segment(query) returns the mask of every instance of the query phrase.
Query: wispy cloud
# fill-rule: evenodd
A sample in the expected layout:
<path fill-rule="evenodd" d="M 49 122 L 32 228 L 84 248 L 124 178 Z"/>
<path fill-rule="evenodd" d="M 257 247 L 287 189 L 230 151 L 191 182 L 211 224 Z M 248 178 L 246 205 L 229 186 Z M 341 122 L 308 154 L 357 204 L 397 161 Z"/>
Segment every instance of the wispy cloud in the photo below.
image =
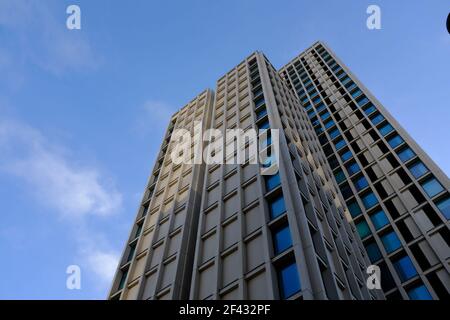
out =
<path fill-rule="evenodd" d="M 0 25 L 16 40 L 9 44 L 9 49 L 17 54 L 10 63 L 16 68 L 25 63 L 31 63 L 37 65 L 45 70 L 54 74 L 59 75 L 67 71 L 75 71 L 90 70 L 96 68 L 100 62 L 99 57 L 95 55 L 83 30 L 68 30 L 65 25 L 66 12 L 62 10 L 55 11 L 61 7 L 54 4 L 58 2 L 51 1 L 21 0 L 0 1 Z"/>
<path fill-rule="evenodd" d="M 79 166 L 64 157 L 60 147 L 51 145 L 38 131 L 28 126 L 18 123 L 1 121 L 0 126 L 0 150 L 3 154 L 0 160 L 0 168 L 25 180 L 35 192 L 39 199 L 65 217 L 78 217 L 88 214 L 99 215 L 103 216 L 113 214 L 120 208 L 122 201 L 122 195 L 113 187 L 111 182 L 104 178 L 96 168 Z"/>
<path fill-rule="evenodd" d="M 119 255 L 117 251 L 111 247 L 101 230 L 95 230 L 89 223 L 92 218 L 100 218 L 114 214 L 120 211 L 122 204 L 122 195 L 114 186 L 111 180 L 94 167 L 82 167 L 74 160 L 67 156 L 67 149 L 48 140 L 41 132 L 30 126 L 10 119 L 0 121 L 0 171 L 10 174 L 26 182 L 30 191 L 34 193 L 38 202 L 52 209 L 60 220 L 67 225 L 73 234 L 78 250 L 74 260 L 87 269 L 94 279 L 99 290 L 106 290 L 113 276 L 118 261 Z"/>

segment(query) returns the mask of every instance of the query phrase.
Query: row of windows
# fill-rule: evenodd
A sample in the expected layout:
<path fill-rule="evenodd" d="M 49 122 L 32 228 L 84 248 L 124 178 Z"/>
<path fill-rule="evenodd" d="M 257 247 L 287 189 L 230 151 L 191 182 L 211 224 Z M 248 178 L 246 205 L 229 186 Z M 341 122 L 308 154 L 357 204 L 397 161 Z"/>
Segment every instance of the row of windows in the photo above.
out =
<path fill-rule="evenodd" d="M 297 267 L 294 257 L 286 263 L 276 266 L 276 269 L 281 299 L 286 299 L 301 291 L 300 279 L 297 271 Z M 273 229 L 272 234 L 274 253 L 277 255 L 292 247 L 292 241 L 288 223 L 287 221 Z M 265 101 L 261 91 L 260 93 L 255 95 L 255 106 L 257 121 L 260 120 L 257 124 L 259 130 L 270 129 L 269 121 L 267 117 L 267 110 L 265 106 Z M 281 191 L 278 195 L 270 197 L 267 201 L 268 203 L 270 217 L 272 220 L 278 218 L 286 212 L 286 208 L 284 198 Z M 265 186 L 267 193 L 279 187 L 281 183 L 279 173 L 276 174 L 264 176 Z M 273 158 L 269 156 L 269 161 L 263 165 L 266 167 L 271 165 Z M 270 134 L 265 145 L 271 145 Z M 255 85 L 260 86 L 258 79 Z M 254 71 L 254 76 L 257 74 Z"/>

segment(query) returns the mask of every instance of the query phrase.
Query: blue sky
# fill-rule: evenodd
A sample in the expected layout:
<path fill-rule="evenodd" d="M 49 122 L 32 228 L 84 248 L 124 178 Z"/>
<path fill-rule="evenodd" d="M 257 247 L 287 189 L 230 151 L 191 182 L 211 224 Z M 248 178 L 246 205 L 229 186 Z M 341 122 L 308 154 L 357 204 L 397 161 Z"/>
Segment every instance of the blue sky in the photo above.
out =
<path fill-rule="evenodd" d="M 450 36 L 445 29 L 445 21 L 449 10 L 448 1 L 293 1 L 230 0 L 226 1 L 130 1 L 0 0 L 0 257 L 0 298 L 41 299 L 105 299 L 117 260 L 126 239 L 170 114 L 208 87 L 213 88 L 217 79 L 253 51 L 262 50 L 278 68 L 317 40 L 324 40 L 397 119 L 448 175 L 450 171 L 448 140 L 450 136 L 449 79 Z M 382 29 L 370 31 L 366 27 L 366 9 L 369 4 L 379 4 L 382 15 Z M 82 30 L 66 29 L 66 7 L 71 4 L 79 4 L 82 14 Z M 65 269 L 74 263 L 82 269 L 81 290 L 67 290 Z"/>

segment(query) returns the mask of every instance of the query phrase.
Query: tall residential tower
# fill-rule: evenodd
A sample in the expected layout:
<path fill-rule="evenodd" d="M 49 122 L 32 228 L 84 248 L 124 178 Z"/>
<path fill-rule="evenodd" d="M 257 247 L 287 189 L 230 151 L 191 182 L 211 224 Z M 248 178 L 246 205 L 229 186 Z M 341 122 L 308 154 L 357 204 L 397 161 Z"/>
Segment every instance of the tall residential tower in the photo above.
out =
<path fill-rule="evenodd" d="M 449 297 L 450 285 L 449 259 L 450 184 L 447 177 L 423 152 L 377 101 L 323 43 L 316 43 L 278 72 L 262 53 L 255 52 L 218 80 L 215 94 L 210 90 L 203 92 L 172 117 L 111 288 L 109 299 L 385 299 L 443 299 Z M 243 163 L 230 162 L 240 150 L 228 153 L 228 145 L 237 142 L 224 140 L 222 147 L 226 164 L 186 163 L 174 164 L 170 155 L 177 142 L 172 131 L 182 128 L 201 135 L 209 128 L 225 133 L 227 129 L 242 129 L 244 133 L 252 130 L 279 129 L 279 150 L 278 173 L 266 175 L 264 165 L 254 164 L 249 152 L 250 142 L 236 146 L 246 152 Z M 367 267 L 372 264 L 380 266 L 382 290 L 367 288 Z M 258 152 L 273 146 L 272 136 L 261 135 L 262 145 Z M 195 126 L 196 121 L 202 121 L 202 126 Z"/>

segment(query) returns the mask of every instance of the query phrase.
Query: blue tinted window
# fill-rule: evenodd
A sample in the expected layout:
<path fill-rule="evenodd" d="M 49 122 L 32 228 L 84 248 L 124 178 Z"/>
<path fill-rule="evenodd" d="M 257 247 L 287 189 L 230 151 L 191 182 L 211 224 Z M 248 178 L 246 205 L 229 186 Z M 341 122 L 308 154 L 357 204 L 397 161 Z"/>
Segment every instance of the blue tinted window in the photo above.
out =
<path fill-rule="evenodd" d="M 362 239 L 366 237 L 371 234 L 369 227 L 366 221 L 364 220 L 362 220 L 362 221 L 356 224 L 356 227 L 359 235 Z"/>
<path fill-rule="evenodd" d="M 333 120 L 328 120 L 330 121 L 325 122 L 324 125 L 326 129 L 327 129 L 331 127 L 335 124 Z"/>
<path fill-rule="evenodd" d="M 348 164 L 347 163 L 346 167 L 349 174 L 349 175 L 353 175 L 355 173 L 360 171 L 360 168 L 359 166 L 356 162 L 352 162 Z"/>
<path fill-rule="evenodd" d="M 349 201 L 351 202 L 347 202 L 347 206 L 349 210 L 352 217 L 354 218 L 358 216 L 362 213 L 360 208 L 356 201 Z"/>
<path fill-rule="evenodd" d="M 344 172 L 342 170 L 338 170 L 334 175 L 335 175 L 336 180 L 338 184 L 346 180 L 346 178 Z"/>
<path fill-rule="evenodd" d="M 368 186 L 368 184 L 367 180 L 364 176 L 360 176 L 353 180 L 356 189 L 359 191 L 363 189 Z"/>
<path fill-rule="evenodd" d="M 450 220 L 450 197 L 448 197 L 444 199 L 437 202 L 436 205 L 441 212 L 446 218 L 446 219 Z"/>
<path fill-rule="evenodd" d="M 368 115 L 375 111 L 376 109 L 374 105 L 372 104 L 368 104 L 370 105 L 365 106 L 363 110 L 364 110 L 364 112 Z"/>
<path fill-rule="evenodd" d="M 352 159 L 352 152 L 350 150 L 346 150 L 345 152 L 341 154 L 341 158 L 343 162 L 344 160 L 344 162 L 350 159 L 351 157 Z"/>
<path fill-rule="evenodd" d="M 273 219 L 279 216 L 285 212 L 286 211 L 284 199 L 282 195 L 281 195 L 269 201 L 269 206 L 271 218 Z"/>
<path fill-rule="evenodd" d="M 379 129 L 380 133 L 384 136 L 393 131 L 393 127 L 389 124 L 387 124 L 383 126 Z"/>
<path fill-rule="evenodd" d="M 398 155 L 401 161 L 404 162 L 408 161 L 409 160 L 415 156 L 415 154 L 409 147 L 405 147 L 407 148 L 401 149 L 398 153 Z"/>
<path fill-rule="evenodd" d="M 268 120 L 267 120 L 263 122 L 258 125 L 258 128 L 261 130 L 265 129 L 269 129 L 270 126 Z"/>
<path fill-rule="evenodd" d="M 278 275 L 280 290 L 281 298 L 286 299 L 293 295 L 301 290 L 300 279 L 297 271 L 297 267 L 295 263 L 290 264 L 278 270 Z"/>
<path fill-rule="evenodd" d="M 345 140 L 342 138 L 340 138 L 340 139 L 334 142 L 337 150 L 338 150 L 345 146 L 346 144 Z"/>
<path fill-rule="evenodd" d="M 312 121 L 313 126 L 315 126 L 319 124 L 320 124 L 320 120 L 316 118 L 317 119 L 312 120 L 314 119 L 311 119 Z"/>
<path fill-rule="evenodd" d="M 378 203 L 378 201 L 374 193 L 370 192 L 362 196 L 361 198 L 366 209 L 368 209 L 372 207 Z"/>
<path fill-rule="evenodd" d="M 405 256 L 400 258 L 393 262 L 393 264 L 401 280 L 404 281 L 408 280 L 417 275 L 417 272 L 411 260 L 408 256 Z"/>
<path fill-rule="evenodd" d="M 361 106 L 362 106 L 369 102 L 368 98 L 364 96 L 365 97 L 363 97 L 358 100 L 357 101 L 358 105 Z"/>
<path fill-rule="evenodd" d="M 384 211 L 380 210 L 370 216 L 372 222 L 374 226 L 377 230 L 380 229 L 390 223 Z"/>
<path fill-rule="evenodd" d="M 412 288 L 407 291 L 408 295 L 411 300 L 433 300 L 433 299 L 426 287 L 423 284 Z"/>
<path fill-rule="evenodd" d="M 328 111 L 326 112 L 321 115 L 320 116 L 321 119 L 324 120 L 325 120 L 330 117 L 330 113 Z"/>
<path fill-rule="evenodd" d="M 391 138 L 387 141 L 389 145 L 393 148 L 397 147 L 398 146 L 404 142 L 404 141 L 399 135 L 395 135 L 395 136 Z"/>
<path fill-rule="evenodd" d="M 267 114 L 267 110 L 264 108 L 262 109 L 257 111 L 257 118 L 259 119 L 263 117 Z"/>
<path fill-rule="evenodd" d="M 415 178 L 418 178 L 422 176 L 429 171 L 428 170 L 428 169 L 422 162 L 418 161 L 408 166 L 408 168 L 412 174 Z"/>
<path fill-rule="evenodd" d="M 319 112 L 325 109 L 325 105 L 322 103 L 316 107 L 316 111 Z"/>
<path fill-rule="evenodd" d="M 340 133 L 338 129 L 335 129 L 331 131 L 330 130 L 329 134 L 331 138 L 332 139 L 333 139 L 340 135 Z"/>
<path fill-rule="evenodd" d="M 255 108 L 257 108 L 263 105 L 264 103 L 265 105 L 265 101 L 263 96 L 261 96 L 255 100 Z"/>
<path fill-rule="evenodd" d="M 349 90 L 351 90 L 355 88 L 356 88 L 356 84 L 352 81 L 346 84 L 346 88 Z"/>
<path fill-rule="evenodd" d="M 438 194 L 444 190 L 444 189 L 440 183 L 434 178 L 430 178 L 420 184 L 429 197 L 432 197 Z"/>
<path fill-rule="evenodd" d="M 321 101 L 320 97 L 317 97 L 313 99 L 313 103 L 316 105 L 317 104 Z"/>
<path fill-rule="evenodd" d="M 366 243 L 365 247 L 370 260 L 373 263 L 379 260 L 382 256 L 380 251 L 378 247 L 375 242 L 371 242 L 367 244 Z"/>
<path fill-rule="evenodd" d="M 400 240 L 394 231 L 393 231 L 386 234 L 381 237 L 381 240 L 385 248 L 387 253 L 389 253 L 393 252 L 401 247 L 401 243 Z"/>
<path fill-rule="evenodd" d="M 278 173 L 274 175 L 269 175 L 265 176 L 265 183 L 267 191 L 269 191 L 275 188 L 280 185 L 280 177 Z"/>
<path fill-rule="evenodd" d="M 355 90 L 355 91 L 351 93 L 352 97 L 355 98 L 362 94 L 362 91 L 358 89 Z"/>
<path fill-rule="evenodd" d="M 380 114 L 378 114 L 374 116 L 371 119 L 372 123 L 376 125 L 377 124 L 384 120 L 384 117 Z"/>
<path fill-rule="evenodd" d="M 292 246 L 291 235 L 290 236 L 289 226 L 285 226 L 275 231 L 274 234 L 273 238 L 275 251 L 276 254 L 280 253 L 284 251 L 288 248 Z"/>

